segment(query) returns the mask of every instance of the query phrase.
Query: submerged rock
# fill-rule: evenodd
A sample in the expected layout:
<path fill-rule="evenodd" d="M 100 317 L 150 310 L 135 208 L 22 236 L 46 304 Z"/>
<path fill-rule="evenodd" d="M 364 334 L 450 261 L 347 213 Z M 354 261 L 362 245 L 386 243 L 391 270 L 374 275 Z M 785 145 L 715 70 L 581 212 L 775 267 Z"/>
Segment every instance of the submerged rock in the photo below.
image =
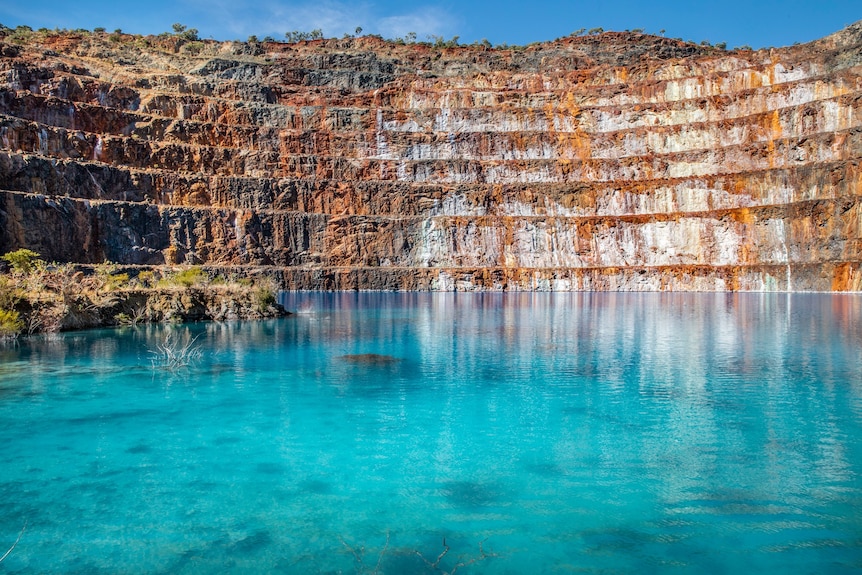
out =
<path fill-rule="evenodd" d="M 370 353 L 364 354 L 351 354 L 340 356 L 340 359 L 350 363 L 357 364 L 379 366 L 386 366 L 395 364 L 401 362 L 401 359 L 393 356 Z"/>

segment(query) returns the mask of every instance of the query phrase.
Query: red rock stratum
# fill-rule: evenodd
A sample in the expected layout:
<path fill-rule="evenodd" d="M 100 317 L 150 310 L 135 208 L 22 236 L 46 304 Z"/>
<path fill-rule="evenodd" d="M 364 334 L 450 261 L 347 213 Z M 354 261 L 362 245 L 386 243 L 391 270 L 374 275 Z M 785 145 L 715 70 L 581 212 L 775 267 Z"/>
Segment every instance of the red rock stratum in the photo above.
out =
<path fill-rule="evenodd" d="M 295 43 L 185 43 L 175 38 L 34 33 L 20 45 L 8 34 L 0 43 L 0 253 L 26 247 L 61 262 L 155 265 L 187 263 L 221 268 L 268 267 L 288 289 L 521 290 L 862 290 L 862 27 L 860 23 L 816 42 L 781 49 L 727 51 L 649 35 L 612 33 L 564 39 L 518 50 L 391 44 L 372 37 Z"/>

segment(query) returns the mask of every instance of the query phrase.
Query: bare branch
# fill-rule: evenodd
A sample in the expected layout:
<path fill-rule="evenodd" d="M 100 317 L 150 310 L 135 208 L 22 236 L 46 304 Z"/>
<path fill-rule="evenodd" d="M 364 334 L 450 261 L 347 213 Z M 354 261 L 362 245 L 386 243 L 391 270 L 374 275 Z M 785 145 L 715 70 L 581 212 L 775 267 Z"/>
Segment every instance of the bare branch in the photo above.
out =
<path fill-rule="evenodd" d="M 488 540 L 486 538 L 479 542 L 479 556 L 473 558 L 468 561 L 457 563 L 449 573 L 449 575 L 454 575 L 459 568 L 464 567 L 485 559 L 489 557 L 495 557 L 498 555 L 491 553 L 486 553 L 483 548 L 483 543 Z"/>
<path fill-rule="evenodd" d="M 0 563 L 7 558 L 7 557 L 17 545 L 26 529 L 27 525 L 27 521 L 25 520 L 23 527 L 14 543 L 12 545 L 5 553 L 1 558 L 0 556 Z"/>
<path fill-rule="evenodd" d="M 364 546 L 360 548 L 359 553 L 355 549 L 345 542 L 343 538 L 339 537 L 339 539 L 342 544 L 354 557 L 355 562 L 359 565 L 362 565 L 363 561 L 364 550 Z"/>
<path fill-rule="evenodd" d="M 446 542 L 445 536 L 443 538 L 443 550 L 433 563 L 429 561 L 417 550 L 416 553 L 428 566 L 434 569 L 437 569 L 441 561 L 446 555 L 450 549 Z"/>
<path fill-rule="evenodd" d="M 378 557 L 378 560 L 373 573 L 379 573 L 380 565 L 389 545 L 390 539 L 390 532 L 387 530 L 386 542 Z"/>

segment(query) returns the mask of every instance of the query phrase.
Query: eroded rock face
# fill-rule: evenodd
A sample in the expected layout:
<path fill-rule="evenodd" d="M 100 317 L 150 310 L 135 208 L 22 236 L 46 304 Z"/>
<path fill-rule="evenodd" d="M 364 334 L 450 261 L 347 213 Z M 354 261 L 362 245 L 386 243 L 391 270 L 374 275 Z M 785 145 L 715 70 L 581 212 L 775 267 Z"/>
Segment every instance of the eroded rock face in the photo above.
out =
<path fill-rule="evenodd" d="M 105 35 L 39 36 L 24 46 L 0 41 L 0 253 L 24 246 L 59 261 L 153 265 L 183 263 L 221 267 L 268 266 L 289 289 L 522 290 L 862 290 L 862 23 L 819 41 L 775 50 L 728 52 L 657 37 L 615 33 L 566 39 L 519 51 L 391 45 L 372 38 L 258 45 L 209 42 L 194 56 L 172 39 L 130 38 L 111 43 Z"/>

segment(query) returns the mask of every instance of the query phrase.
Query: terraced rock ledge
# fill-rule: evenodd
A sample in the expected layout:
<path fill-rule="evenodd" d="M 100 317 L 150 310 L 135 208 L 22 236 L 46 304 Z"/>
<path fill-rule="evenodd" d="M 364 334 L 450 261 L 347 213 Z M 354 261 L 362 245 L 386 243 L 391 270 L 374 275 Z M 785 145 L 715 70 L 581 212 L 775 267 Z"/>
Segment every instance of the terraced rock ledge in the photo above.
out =
<path fill-rule="evenodd" d="M 135 266 L 200 265 L 226 274 L 262 269 L 286 289 L 481 290 L 721 290 L 853 291 L 862 289 L 862 23 L 820 40 L 788 48 L 732 51 L 635 33 L 611 33 L 562 39 L 518 50 L 393 44 L 372 37 L 282 44 L 203 41 L 192 50 L 176 38 L 34 33 L 21 44 L 0 36 L 0 253 L 28 247 L 49 260 L 87 264 L 109 261 Z"/>

